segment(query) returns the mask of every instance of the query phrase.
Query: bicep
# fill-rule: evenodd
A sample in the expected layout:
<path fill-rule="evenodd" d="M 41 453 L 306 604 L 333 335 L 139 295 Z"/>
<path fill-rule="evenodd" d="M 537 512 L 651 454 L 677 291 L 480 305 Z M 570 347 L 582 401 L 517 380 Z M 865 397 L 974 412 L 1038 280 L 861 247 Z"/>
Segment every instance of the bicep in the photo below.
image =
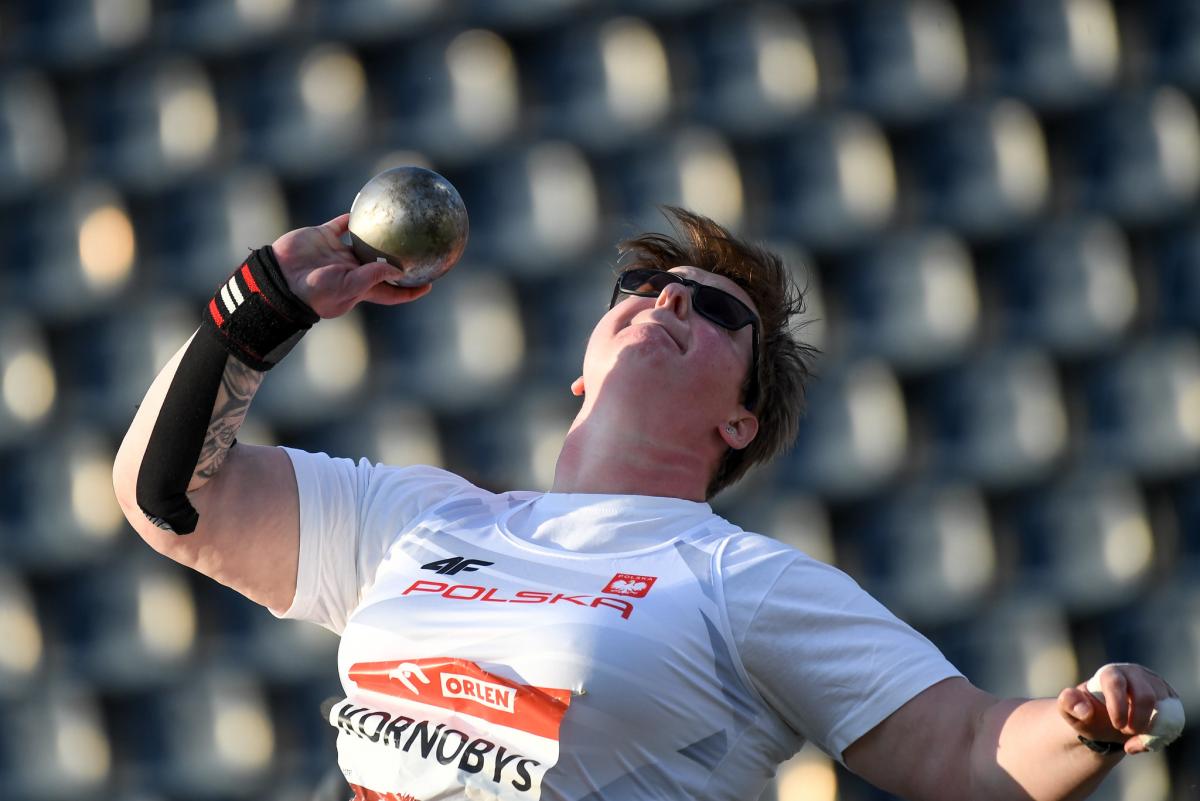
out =
<path fill-rule="evenodd" d="M 945 679 L 919 693 L 844 750 L 843 759 L 848 768 L 874 785 L 911 801 L 933 801 L 970 797 L 972 747 L 986 710 L 997 701 L 993 696 L 973 686 L 963 677 Z"/>
<path fill-rule="evenodd" d="M 286 452 L 279 448 L 237 444 L 231 450 L 222 468 L 203 486 L 187 495 L 199 514 L 199 522 L 194 532 L 177 538 L 169 556 L 240 593 L 255 602 L 281 612 L 290 606 L 295 595 L 299 550 L 299 498 L 294 470 Z"/>

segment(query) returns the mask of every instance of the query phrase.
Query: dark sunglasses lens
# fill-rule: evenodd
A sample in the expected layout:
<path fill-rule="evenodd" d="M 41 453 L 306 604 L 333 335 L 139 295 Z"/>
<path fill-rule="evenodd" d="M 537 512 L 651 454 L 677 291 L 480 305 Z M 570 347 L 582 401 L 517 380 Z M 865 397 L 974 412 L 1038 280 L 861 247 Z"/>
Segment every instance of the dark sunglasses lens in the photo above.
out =
<path fill-rule="evenodd" d="M 636 269 L 625 272 L 620 277 L 620 288 L 622 292 L 641 295 L 658 295 L 665 286 L 678 280 L 669 273 L 653 270 Z"/>
<path fill-rule="evenodd" d="M 708 317 L 715 322 L 729 329 L 738 329 L 752 322 L 752 317 L 748 309 L 739 301 L 731 295 L 716 288 L 698 287 L 693 299 L 694 308 L 700 313 Z"/>

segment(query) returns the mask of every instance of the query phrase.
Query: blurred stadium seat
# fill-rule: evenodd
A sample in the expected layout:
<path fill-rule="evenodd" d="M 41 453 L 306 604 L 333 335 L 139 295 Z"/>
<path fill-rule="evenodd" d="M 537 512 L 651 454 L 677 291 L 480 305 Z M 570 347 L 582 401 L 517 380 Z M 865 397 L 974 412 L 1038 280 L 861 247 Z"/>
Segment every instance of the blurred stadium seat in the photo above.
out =
<path fill-rule="evenodd" d="M 41 183 L 53 179 L 65 166 L 68 156 L 67 134 L 62 120 L 61 105 L 52 82 L 44 72 L 32 69 L 10 71 L 0 76 L 0 200 L 6 200 L 28 194 Z"/>
<path fill-rule="evenodd" d="M 844 111 L 802 121 L 782 144 L 756 156 L 763 161 L 762 171 L 771 177 L 771 231 L 781 237 L 795 237 L 813 249 L 832 249 L 843 248 L 878 233 L 891 220 L 897 204 L 897 179 L 891 146 L 882 129 L 871 117 Z"/>
<path fill-rule="evenodd" d="M 901 2 L 873 0 L 869 2 L 843 4 L 841 25 L 848 72 L 845 97 L 848 102 L 888 121 L 909 122 L 919 120 L 956 99 L 966 87 L 968 76 L 968 57 L 961 22 L 954 4 L 945 0 L 905 0 Z"/>
<path fill-rule="evenodd" d="M 923 391 L 920 403 L 930 417 L 928 421 L 928 458 L 932 472 L 946 478 L 967 478 L 994 489 L 1013 488 L 1045 479 L 1065 455 L 1068 443 L 1068 418 L 1056 365 L 1041 351 L 1030 349 L 1003 349 L 977 354 L 974 359 L 935 376 Z"/>
<path fill-rule="evenodd" d="M 222 172 L 211 172 L 175 183 L 156 196 L 152 211 L 147 216 L 146 252 L 142 262 L 146 274 L 154 286 L 172 293 L 186 293 L 197 299 L 196 314 L 198 320 L 202 304 L 254 248 L 268 244 L 288 230 L 289 206 L 281 181 L 274 172 L 259 165 L 234 167 Z M 354 197 L 351 193 L 340 208 L 347 210 Z M 368 174 L 353 191 L 366 181 Z"/>
<path fill-rule="evenodd" d="M 976 26 L 988 37 L 990 46 L 989 73 L 997 94 L 1016 94 L 1040 108 L 1059 109 L 1078 107 L 1090 101 L 1116 81 L 1122 56 L 1116 9 L 1110 0 L 1021 0 L 1001 6 L 991 5 L 977 7 L 981 14 Z"/>
<path fill-rule="evenodd" d="M 881 361 L 866 359 L 857 362 L 822 365 L 820 378 L 810 386 L 807 417 L 802 421 L 796 446 L 780 467 L 779 478 L 782 486 L 817 492 L 837 500 L 858 498 L 876 490 L 899 474 L 906 463 L 909 432 L 905 399 L 895 374 Z"/>
<path fill-rule="evenodd" d="M 666 119 L 672 104 L 672 81 L 666 47 L 653 26 L 638 17 L 620 16 L 593 23 L 585 21 L 544 37 L 535 46 L 529 72 L 532 94 L 531 107 L 543 138 L 564 138 L 581 144 L 588 149 L 611 149 L 658 127 Z"/>
<path fill-rule="evenodd" d="M 251 64 L 238 76 L 233 101 L 239 131 L 243 138 L 241 150 L 249 160 L 265 164 L 292 175 L 309 175 L 353 154 L 370 141 L 371 129 L 369 114 L 371 101 L 366 71 L 357 54 L 345 45 L 332 42 L 321 42 L 304 49 L 283 49 Z"/>
<path fill-rule="evenodd" d="M 1200 718 L 1200 233 L 1200 6 L 1193 0 L 1032 0 L 987 4 L 953 0 L 624 0 L 17 0 L 0 7 L 0 423 L 0 801 L 306 801 L 337 757 L 319 702 L 338 692 L 334 636 L 312 625 L 279 622 L 240 595 L 153 555 L 124 523 L 111 491 L 112 453 L 152 376 L 197 326 L 203 302 L 252 248 L 345 211 L 371 175 L 408 162 L 443 171 L 467 200 L 473 232 L 464 259 L 427 299 L 400 308 L 364 306 L 342 320 L 322 322 L 265 382 L 238 441 L 288 445 L 388 463 L 436 463 L 495 490 L 550 486 L 558 447 L 580 401 L 568 392 L 611 291 L 617 240 L 668 225 L 654 206 L 680 202 L 782 253 L 810 300 L 798 337 L 821 348 L 796 449 L 713 499 L 718 514 L 840 566 L 928 633 L 980 687 L 1005 695 L 1053 695 L 1107 661 L 1143 661 L 1177 686 L 1193 720 Z M 1092 796 L 1100 801 L 1194 801 L 1200 761 L 1195 726 L 1163 756 L 1127 760 Z M 784 766 L 762 801 L 894 801 L 809 748 Z"/>
<path fill-rule="evenodd" d="M 1074 133 L 1076 161 L 1073 174 L 1082 205 L 1135 224 L 1154 223 L 1191 211 L 1200 188 L 1200 125 L 1194 100 L 1174 86 L 1159 86 L 1119 95 L 1079 119 Z"/>
<path fill-rule="evenodd" d="M 499 274 L 477 265 L 461 265 L 455 268 L 455 280 L 440 284 L 426 298 L 405 308 L 370 316 L 369 338 L 372 356 L 372 386 L 394 397 L 411 397 L 447 412 L 483 406 L 502 391 L 511 387 L 520 374 L 527 345 L 514 286 Z M 325 358 L 338 358 L 339 349 L 323 354 L 312 351 L 312 361 L 302 354 L 291 363 L 306 366 L 312 381 L 329 371 Z M 282 381 L 275 381 L 282 388 L 277 397 L 283 406 L 292 406 Z M 284 364 L 278 369 L 298 374 L 299 368 Z M 300 348 L 310 347 L 311 336 L 302 341 Z"/>
<path fill-rule="evenodd" d="M 901 371 L 923 371 L 951 365 L 963 357 L 980 329 L 980 301 L 971 253 L 960 239 L 947 231 L 914 229 L 881 239 L 854 258 L 835 274 L 845 323 L 844 344 L 851 353 L 882 357 Z"/>
<path fill-rule="evenodd" d="M 210 78 L 200 62 L 179 55 L 157 60 L 139 60 L 124 68 L 116 82 L 96 87 L 88 96 L 82 108 L 88 130 L 88 157 L 96 172 L 115 175 L 122 181 L 142 188 L 168 185 L 188 173 L 213 164 L 219 154 L 222 141 L 222 121 Z"/>
<path fill-rule="evenodd" d="M 20 0 L 19 17 L 23 36 L 16 46 L 18 57 L 29 61 L 76 69 L 103 65 L 107 61 L 144 43 L 151 33 L 154 22 L 152 0 Z"/>
<path fill-rule="evenodd" d="M 51 358 L 45 330 L 38 320 L 25 313 L 16 311 L 5 314 L 0 321 L 0 445 L 10 445 L 32 440 L 33 435 L 48 422 L 58 401 L 59 383 L 55 366 Z"/>
<path fill-rule="evenodd" d="M 1169 328 L 1187 328 L 1200 329 L 1200 226 L 1190 222 L 1181 228 L 1167 231 L 1159 241 L 1156 251 L 1157 299 L 1163 325 Z"/>
<path fill-rule="evenodd" d="M 711 129 L 691 128 L 656 135 L 646 135 L 636 149 L 623 152 L 602 170 L 601 184 L 608 177 L 609 196 L 616 198 L 614 229 L 627 231 L 664 230 L 666 221 L 658 209 L 662 205 L 682 206 L 706 215 L 734 231 L 741 229 L 745 206 L 745 188 L 735 154 L 726 139 Z"/>
<path fill-rule="evenodd" d="M 1019 581 L 1025 586 L 1053 594 L 1071 614 L 1096 615 L 1127 605 L 1146 589 L 1156 562 L 1155 532 L 1140 486 L 1128 474 L 1087 468 L 1070 472 L 1044 487 L 1039 487 L 1017 516 L 1022 551 Z"/>
<path fill-rule="evenodd" d="M 5 645 L 0 650 L 0 700 L 15 700 L 25 695 L 38 679 L 44 669 L 45 637 L 39 615 L 34 603 L 33 594 L 23 576 L 8 565 L 0 565 L 0 641 Z"/>
<path fill-rule="evenodd" d="M 519 75 L 511 46 L 499 34 L 486 29 L 471 29 L 450 35 L 426 37 L 408 51 L 382 62 L 372 75 L 372 84 L 386 108 L 385 117 L 390 140 L 404 142 L 430 154 L 436 160 L 451 164 L 474 158 L 511 138 L 520 123 Z"/>
<path fill-rule="evenodd" d="M 853 528 L 853 538 L 861 557 L 863 586 L 899 616 L 919 628 L 964 621 L 977 614 L 997 582 L 998 562 L 989 513 L 981 490 L 964 483 L 907 485 L 873 505 L 862 524 Z"/>
<path fill-rule="evenodd" d="M 1029 107 L 1016 99 L 1002 98 L 964 101 L 922 126 L 912 159 L 920 191 L 920 213 L 924 219 L 959 231 L 971 238 L 994 238 L 1011 232 L 1033 219 L 1048 201 L 1052 176 L 1042 124 Z"/>
<path fill-rule="evenodd" d="M 20 698 L 2 704 L 5 724 L 0 731 L 0 785 L 8 799 L 27 801 L 102 801 L 107 798 L 106 789 L 113 770 L 113 750 L 106 735 L 104 716 L 96 693 L 85 684 L 57 679 L 40 684 Z"/>
<path fill-rule="evenodd" d="M 296 24 L 298 5 L 294 0 L 260 0 L 253 2 L 246 0 L 178 0 L 156 9 L 163 38 L 176 51 L 191 51 L 207 55 L 224 55 L 246 51 L 280 36 Z"/>
<path fill-rule="evenodd" d="M 1087 384 L 1088 418 L 1087 447 L 1091 460 L 1126 466 L 1146 476 L 1161 476 L 1196 470 L 1200 462 L 1200 338 L 1180 333 L 1134 340 L 1093 368 Z"/>
<path fill-rule="evenodd" d="M 96 428 L 76 422 L 58 427 L 36 441 L 8 451 L 4 470 L 0 472 L 0 527 L 6 531 L 0 542 L 0 555 L 12 563 L 32 571 L 55 571 L 92 565 L 114 550 L 126 530 L 125 523 L 112 491 L 112 467 L 115 448 Z"/>
<path fill-rule="evenodd" d="M 169 682 L 185 678 L 191 671 L 196 652 L 197 620 L 195 601 L 184 570 L 137 544 L 133 554 L 120 550 L 83 578 L 65 577 L 52 583 L 53 591 L 46 593 L 47 629 L 54 634 L 53 654 L 57 668 L 102 690 L 129 691 L 163 687 Z"/>
<path fill-rule="evenodd" d="M 1041 345 L 1062 356 L 1077 357 L 1099 354 L 1115 346 L 1132 327 L 1140 304 L 1131 248 L 1122 229 L 1104 217 L 1084 217 L 1067 220 L 1058 220 L 1031 232 L 998 256 L 995 273 L 1002 288 L 1004 335 L 1013 342 Z"/>
<path fill-rule="evenodd" d="M 820 90 L 819 66 L 809 33 L 802 17 L 793 9 L 778 3 L 756 3 L 721 6 L 706 17 L 694 43 L 695 89 L 689 112 L 695 118 L 735 135 L 759 135 L 782 131 L 816 103 Z"/>
<path fill-rule="evenodd" d="M 16 298 L 27 308 L 49 320 L 77 319 L 107 302 L 113 302 L 133 279 L 138 256 L 136 231 L 124 198 L 112 185 L 99 181 L 86 181 L 39 197 L 22 236 L 27 237 L 30 261 L 22 263 L 26 280 L 20 282 Z"/>
<path fill-rule="evenodd" d="M 520 276 L 545 276 L 572 271 L 574 263 L 594 247 L 601 228 L 599 182 L 590 162 L 578 147 L 565 141 L 546 140 L 514 151 L 506 150 L 476 168 L 474 178 L 459 188 L 471 211 L 470 249 L 472 253 L 487 253 L 508 272 Z"/>

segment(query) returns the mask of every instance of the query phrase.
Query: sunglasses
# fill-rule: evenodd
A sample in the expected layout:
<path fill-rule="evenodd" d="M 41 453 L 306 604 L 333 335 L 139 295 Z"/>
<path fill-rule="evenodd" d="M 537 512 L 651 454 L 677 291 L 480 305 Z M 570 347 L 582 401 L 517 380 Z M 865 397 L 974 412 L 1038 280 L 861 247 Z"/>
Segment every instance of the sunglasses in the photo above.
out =
<path fill-rule="evenodd" d="M 609 308 L 613 308 L 622 294 L 643 297 L 658 297 L 668 284 L 680 284 L 692 289 L 692 307 L 694 311 L 715 324 L 732 332 L 750 324 L 752 330 L 752 346 L 751 367 L 745 399 L 745 407 L 751 410 L 757 399 L 758 385 L 758 321 L 754 312 L 735 296 L 721 289 L 683 277 L 675 273 L 649 268 L 634 268 L 621 273 L 617 278 Z"/>

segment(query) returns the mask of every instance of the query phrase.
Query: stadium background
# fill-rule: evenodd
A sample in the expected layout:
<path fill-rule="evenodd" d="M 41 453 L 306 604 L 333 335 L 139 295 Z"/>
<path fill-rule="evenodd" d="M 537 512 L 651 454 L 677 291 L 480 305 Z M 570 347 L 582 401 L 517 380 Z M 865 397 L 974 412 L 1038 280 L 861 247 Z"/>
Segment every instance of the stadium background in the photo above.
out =
<path fill-rule="evenodd" d="M 154 555 L 126 525 L 111 494 L 110 462 L 134 407 L 157 370 L 197 324 L 202 303 L 248 249 L 348 209 L 357 189 L 378 170 L 406 161 L 434 167 L 458 185 L 472 217 L 466 258 L 421 302 L 399 309 L 363 308 L 317 327 L 263 386 L 242 438 L 389 461 L 440 463 L 492 488 L 547 488 L 558 444 L 576 406 L 568 392 L 588 330 L 607 302 L 616 239 L 662 222 L 655 203 L 687 205 L 785 253 L 811 292 L 806 338 L 824 350 L 798 448 L 715 501 L 718 511 L 839 565 L 932 638 L 981 687 L 1003 694 L 1053 694 L 1109 661 L 1142 661 L 1168 676 L 1200 720 L 1200 185 L 1200 5 L 1193 0 L 1022 0 L 1018 2 L 718 2 L 710 0 L 25 0 L 0 4 L 0 569 L 0 798 L 43 801 L 304 800 L 333 762 L 332 737 L 316 709 L 335 690 L 335 638 L 312 626 L 279 622 L 234 594 Z M 1103 801 L 1200 799 L 1200 747 L 1194 726 L 1168 752 L 1126 760 L 1095 796 Z M 769 796 L 784 801 L 887 799 L 808 749 L 785 767 Z"/>

